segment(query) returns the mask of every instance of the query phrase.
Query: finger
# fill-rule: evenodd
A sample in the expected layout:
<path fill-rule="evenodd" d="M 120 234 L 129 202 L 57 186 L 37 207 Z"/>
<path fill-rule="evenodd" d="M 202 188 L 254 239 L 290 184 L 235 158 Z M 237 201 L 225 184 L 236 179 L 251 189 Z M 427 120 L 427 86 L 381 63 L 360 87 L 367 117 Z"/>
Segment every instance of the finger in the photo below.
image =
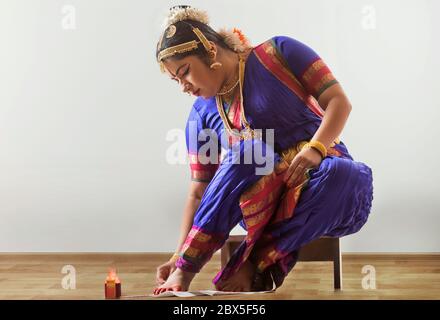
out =
<path fill-rule="evenodd" d="M 283 178 L 284 182 L 288 182 L 287 181 L 294 171 L 296 169 L 297 165 L 301 163 L 301 158 L 297 157 L 295 157 L 289 166 L 286 173 Z"/>
<path fill-rule="evenodd" d="M 289 166 L 283 178 L 283 181 L 286 183 L 289 178 L 293 173 L 295 169 L 297 164 L 295 163 L 297 162 L 292 162 Z"/>
<path fill-rule="evenodd" d="M 169 274 L 168 272 L 162 272 L 159 276 L 159 280 L 166 280 L 168 278 Z"/>
<path fill-rule="evenodd" d="M 166 277 L 166 272 L 162 269 L 160 270 L 158 270 L 156 274 L 156 278 L 159 280 L 164 280 Z"/>
<path fill-rule="evenodd" d="M 163 278 L 160 278 L 156 279 L 156 284 L 160 285 L 164 283 L 165 283 L 165 279 Z"/>
<path fill-rule="evenodd" d="M 299 164 L 296 168 L 292 175 L 291 175 L 287 181 L 287 185 L 290 187 L 292 187 L 294 183 L 300 175 L 304 172 L 304 168 L 300 166 L 304 166 L 303 164 Z"/>
<path fill-rule="evenodd" d="M 227 291 L 234 292 L 236 292 L 237 288 L 238 287 L 234 284 L 233 284 L 229 286 Z"/>
<path fill-rule="evenodd" d="M 303 173 L 299 176 L 296 182 L 297 186 L 299 184 L 302 184 L 307 178 L 306 173 L 307 175 L 307 169 L 305 169 Z"/>
<path fill-rule="evenodd" d="M 300 173 L 302 174 L 298 174 L 296 178 L 291 180 L 289 180 L 288 184 L 287 184 L 289 188 L 293 188 L 299 185 L 299 184 L 301 180 L 301 178 L 304 173 Z"/>
<path fill-rule="evenodd" d="M 234 292 L 238 292 L 242 291 L 240 286 L 234 286 L 232 290 Z"/>
<path fill-rule="evenodd" d="M 288 171 L 285 175 L 283 179 L 283 180 L 287 185 L 287 183 L 292 175 L 293 175 L 295 170 L 296 170 L 297 166 L 296 164 L 295 167 L 291 166 L 290 166 Z"/>
<path fill-rule="evenodd" d="M 300 173 L 293 179 L 288 182 L 288 187 L 291 188 L 298 186 L 301 181 L 301 180 L 305 173 L 303 172 L 305 171 L 301 171 L 301 173 Z"/>
<path fill-rule="evenodd" d="M 179 285 L 176 286 L 172 288 L 174 292 L 175 291 L 182 291 L 182 287 Z"/>
<path fill-rule="evenodd" d="M 295 158 L 295 162 L 292 163 L 291 167 L 288 168 L 291 169 L 289 176 L 285 179 L 286 185 L 288 182 L 290 178 L 290 180 L 292 185 L 292 182 L 298 179 L 302 172 L 304 172 L 308 165 L 308 163 L 307 159 L 306 159 L 301 156 L 302 157 L 299 157 Z"/>
<path fill-rule="evenodd" d="M 228 284 L 224 285 L 222 288 L 221 286 L 221 291 L 230 291 L 230 287 L 232 287 Z"/>
<path fill-rule="evenodd" d="M 158 272 L 156 275 L 156 279 L 159 280 L 163 280 L 164 276 L 162 272 Z"/>

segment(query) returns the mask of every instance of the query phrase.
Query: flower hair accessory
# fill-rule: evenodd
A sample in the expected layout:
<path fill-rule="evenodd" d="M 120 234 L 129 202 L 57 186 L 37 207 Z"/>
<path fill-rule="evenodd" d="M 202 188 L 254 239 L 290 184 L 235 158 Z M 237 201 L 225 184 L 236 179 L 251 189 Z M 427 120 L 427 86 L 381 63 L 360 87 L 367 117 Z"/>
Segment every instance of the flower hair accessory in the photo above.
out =
<path fill-rule="evenodd" d="M 233 28 L 232 30 L 229 30 L 225 28 L 218 30 L 218 33 L 223 39 L 227 46 L 236 52 L 243 52 L 247 49 L 251 47 L 251 45 L 247 37 L 243 34 L 241 30 L 237 28 Z"/>
<path fill-rule="evenodd" d="M 175 6 L 170 9 L 168 14 L 163 23 L 163 27 L 166 28 L 171 25 L 184 20 L 191 20 L 198 21 L 205 24 L 209 24 L 209 17 L 206 11 L 194 8 L 190 6 L 185 6 L 181 5 L 179 6 Z"/>

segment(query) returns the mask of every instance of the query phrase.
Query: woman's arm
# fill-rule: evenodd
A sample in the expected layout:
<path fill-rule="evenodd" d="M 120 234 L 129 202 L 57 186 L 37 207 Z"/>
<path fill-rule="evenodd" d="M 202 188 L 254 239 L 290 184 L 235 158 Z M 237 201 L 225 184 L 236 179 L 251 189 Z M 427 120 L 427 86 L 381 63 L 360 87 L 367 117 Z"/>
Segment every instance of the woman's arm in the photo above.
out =
<path fill-rule="evenodd" d="M 312 140 L 317 140 L 323 143 L 326 148 L 330 147 L 332 143 L 341 133 L 351 110 L 351 105 L 342 88 L 332 73 L 330 69 L 319 55 L 311 48 L 305 44 L 295 39 L 284 36 L 278 36 L 271 38 L 274 44 L 278 53 L 295 77 L 302 85 L 307 93 L 315 97 L 320 105 L 325 111 L 321 124 L 314 136 Z"/>
<path fill-rule="evenodd" d="M 321 124 L 311 140 L 319 140 L 328 149 L 332 143 L 340 134 L 344 127 L 352 108 L 350 103 L 339 84 L 335 84 L 328 88 L 319 96 L 318 101 L 320 105 L 325 111 Z M 291 187 L 297 184 L 299 177 L 303 177 L 306 169 L 319 166 L 320 162 L 322 161 L 321 154 L 313 148 L 303 148 L 295 157 L 291 163 L 284 177 L 284 180 L 289 187 Z"/>
<path fill-rule="evenodd" d="M 191 184 L 189 188 L 189 192 L 188 196 L 184 210 L 181 227 L 181 232 L 176 252 L 180 252 L 181 249 L 192 226 L 195 212 L 199 206 L 202 196 L 206 187 L 209 183 L 203 182 L 191 181 Z M 158 285 L 163 284 L 167 280 L 170 275 L 176 269 L 174 255 L 171 259 L 157 268 L 156 279 Z"/>
<path fill-rule="evenodd" d="M 325 112 L 320 126 L 311 140 L 317 140 L 324 144 L 325 148 L 329 148 L 332 143 L 341 133 L 344 127 L 352 108 L 351 104 L 345 94 L 342 88 L 339 84 L 334 84 L 323 92 L 319 97 L 318 102 L 321 107 Z"/>
<path fill-rule="evenodd" d="M 207 182 L 191 181 L 189 189 L 188 197 L 185 205 L 181 225 L 180 232 L 180 236 L 178 242 L 177 249 L 176 247 L 176 252 L 180 252 L 181 249 L 191 228 L 193 224 L 194 215 L 198 208 L 204 192 L 208 184 Z"/>

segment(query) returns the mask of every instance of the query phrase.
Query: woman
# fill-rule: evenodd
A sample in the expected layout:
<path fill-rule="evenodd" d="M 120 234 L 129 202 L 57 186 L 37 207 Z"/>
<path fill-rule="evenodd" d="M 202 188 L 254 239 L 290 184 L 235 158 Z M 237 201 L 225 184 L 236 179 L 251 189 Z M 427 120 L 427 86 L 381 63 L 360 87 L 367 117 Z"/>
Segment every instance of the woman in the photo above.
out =
<path fill-rule="evenodd" d="M 212 281 L 218 290 L 231 291 L 251 291 L 268 290 L 279 287 L 296 262 L 298 250 L 304 245 L 323 236 L 341 237 L 357 232 L 367 221 L 373 197 L 372 170 L 363 163 L 354 161 L 343 142 L 338 139 L 352 108 L 349 101 L 328 67 L 311 48 L 290 37 L 278 36 L 252 48 L 240 30 L 215 32 L 209 25 L 206 13 L 185 5 L 171 8 L 164 32 L 157 46 L 157 59 L 163 72 L 181 85 L 184 92 L 198 96 L 190 113 L 186 130 L 192 180 L 182 223 L 181 235 L 176 252 L 168 262 L 158 267 L 156 295 L 168 290 L 186 291 L 195 275 L 227 239 L 230 231 L 239 223 L 247 230 L 246 240 L 240 245 L 224 268 Z M 266 156 L 264 166 L 273 168 L 261 175 L 262 163 L 254 151 L 258 149 Z M 219 141 L 218 148 L 210 148 L 207 153 L 205 138 L 210 142 Z M 222 139 L 225 131 L 228 139 Z"/>

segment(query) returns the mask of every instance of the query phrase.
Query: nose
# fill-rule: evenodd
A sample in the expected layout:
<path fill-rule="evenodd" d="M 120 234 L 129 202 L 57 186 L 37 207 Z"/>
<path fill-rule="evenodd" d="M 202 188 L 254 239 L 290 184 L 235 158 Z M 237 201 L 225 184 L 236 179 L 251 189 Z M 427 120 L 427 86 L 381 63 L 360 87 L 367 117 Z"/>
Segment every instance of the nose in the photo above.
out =
<path fill-rule="evenodd" d="M 190 91 L 191 85 L 189 83 L 185 82 L 181 82 L 182 89 L 183 93 L 188 93 Z"/>

